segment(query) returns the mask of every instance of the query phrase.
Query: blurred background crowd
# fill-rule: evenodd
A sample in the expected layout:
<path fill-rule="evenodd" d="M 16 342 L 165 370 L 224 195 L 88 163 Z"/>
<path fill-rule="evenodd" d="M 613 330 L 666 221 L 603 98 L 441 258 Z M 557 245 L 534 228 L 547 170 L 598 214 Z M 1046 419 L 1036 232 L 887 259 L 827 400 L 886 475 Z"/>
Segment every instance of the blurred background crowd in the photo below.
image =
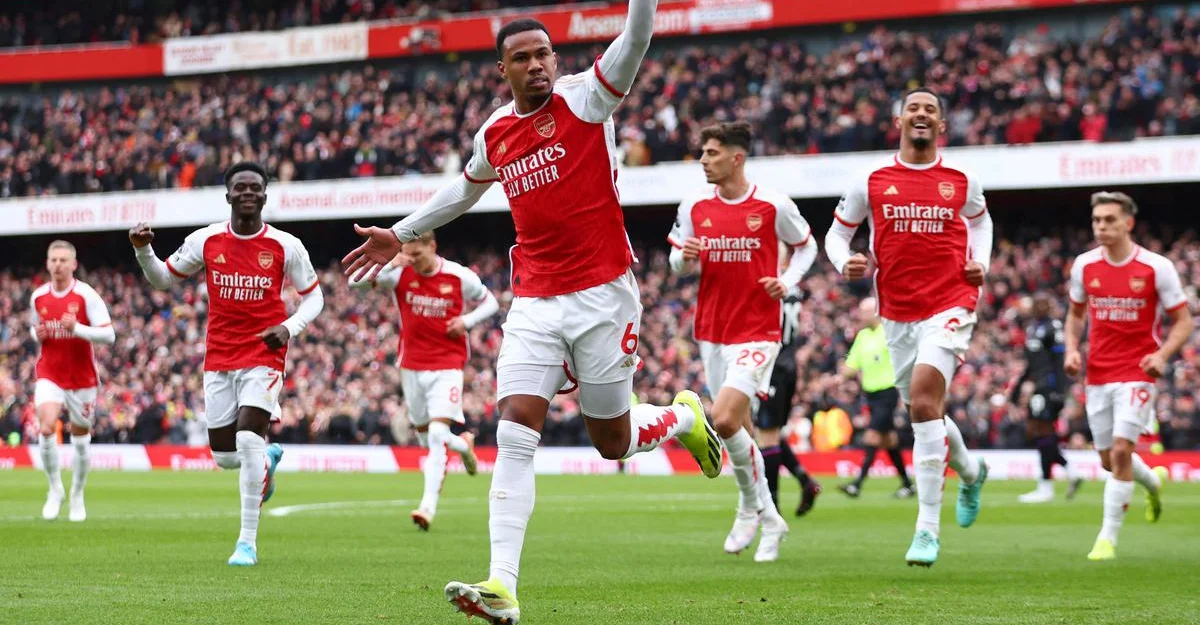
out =
<path fill-rule="evenodd" d="M 656 41 L 631 93 L 615 117 L 624 164 L 634 166 L 692 158 L 700 128 L 712 122 L 744 118 L 760 129 L 754 155 L 860 151 L 892 148 L 899 139 L 891 123 L 895 96 L 918 83 L 935 88 L 948 102 L 948 145 L 1022 144 L 1051 141 L 1127 141 L 1138 137 L 1200 134 L 1200 21 L 1183 9 L 1151 14 L 1135 7 L 1098 29 L 1056 27 L 1047 22 L 976 23 L 930 27 L 879 26 L 869 30 L 821 38 L 799 33 Z M 0 94 L 0 198 L 92 192 L 218 185 L 224 168 L 243 157 L 265 163 L 278 181 L 309 180 L 459 171 L 471 152 L 473 135 L 493 109 L 510 97 L 490 54 L 455 60 L 406 59 L 338 68 L 300 68 Z M 560 74 L 586 70 L 601 48 L 560 49 Z M 358 7 L 352 14 L 372 14 L 388 5 L 403 12 L 420 3 L 322 2 L 321 6 Z M 255 2 L 191 2 L 187 11 L 228 4 L 250 10 Z M 452 10 L 479 8 L 487 3 L 446 1 L 434 4 Z M 229 31 L 237 26 L 198 17 L 188 22 Z M 215 14 L 237 23 L 237 11 Z"/>

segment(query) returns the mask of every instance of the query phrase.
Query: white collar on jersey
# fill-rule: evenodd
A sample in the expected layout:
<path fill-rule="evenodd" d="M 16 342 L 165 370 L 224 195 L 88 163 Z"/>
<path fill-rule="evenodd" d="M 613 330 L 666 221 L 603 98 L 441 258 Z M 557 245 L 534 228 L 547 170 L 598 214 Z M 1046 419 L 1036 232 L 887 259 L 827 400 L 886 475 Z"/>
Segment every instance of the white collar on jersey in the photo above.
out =
<path fill-rule="evenodd" d="M 942 163 L 942 157 L 940 153 L 934 162 L 922 164 L 915 164 L 906 162 L 900 158 L 899 153 L 895 153 L 894 159 L 897 165 L 910 169 L 917 170 L 926 170 L 938 166 Z"/>
<path fill-rule="evenodd" d="M 268 225 L 264 222 L 261 229 L 253 234 L 249 235 L 241 235 L 233 231 L 231 222 L 227 222 L 227 232 L 239 240 L 248 240 L 260 237 L 266 232 Z"/>
<path fill-rule="evenodd" d="M 1100 249 L 1100 253 L 1104 261 L 1108 264 L 1114 267 L 1122 267 L 1132 262 L 1138 255 L 1140 251 L 1140 246 L 1135 243 L 1129 256 L 1120 262 L 1114 262 L 1109 256 L 1106 249 L 1102 247 Z"/>
<path fill-rule="evenodd" d="M 714 196 L 725 204 L 732 205 L 741 204 L 753 196 L 757 189 L 757 185 L 751 184 L 747 192 L 741 197 L 734 199 L 729 199 L 721 196 L 717 187 L 714 187 Z"/>
<path fill-rule="evenodd" d="M 437 264 L 433 271 L 427 274 L 421 272 L 414 267 L 413 266 L 414 272 L 423 277 L 431 277 L 441 273 L 444 264 L 444 260 L 441 256 L 437 256 Z"/>
<path fill-rule="evenodd" d="M 535 109 L 527 113 L 520 113 L 517 109 L 515 99 L 512 103 L 512 110 L 515 117 L 522 118 L 527 118 L 539 112 L 547 106 L 553 98 L 554 93 L 552 89 L 552 93 L 548 96 L 544 102 Z"/>
<path fill-rule="evenodd" d="M 49 288 L 50 292 L 53 296 L 57 298 L 61 298 L 67 295 L 73 290 L 76 283 L 76 281 L 73 277 L 69 285 L 65 290 L 61 291 L 54 290 L 53 281 L 49 282 Z"/>

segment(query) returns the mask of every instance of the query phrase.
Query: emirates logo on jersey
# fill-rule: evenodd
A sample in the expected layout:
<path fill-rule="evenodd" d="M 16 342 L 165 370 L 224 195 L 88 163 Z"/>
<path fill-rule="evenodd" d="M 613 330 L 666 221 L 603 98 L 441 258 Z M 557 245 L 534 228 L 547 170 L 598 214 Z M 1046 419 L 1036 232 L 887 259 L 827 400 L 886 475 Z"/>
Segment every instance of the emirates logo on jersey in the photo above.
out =
<path fill-rule="evenodd" d="M 274 257 L 272 253 L 265 251 L 259 253 L 258 257 L 258 261 L 260 268 L 267 269 L 271 267 L 274 261 Z"/>
<path fill-rule="evenodd" d="M 452 285 L 448 284 L 441 284 L 439 287 L 439 292 L 442 294 L 450 294 L 453 290 Z"/>
<path fill-rule="evenodd" d="M 761 228 L 763 221 L 762 215 L 757 214 L 753 214 L 746 217 L 746 225 L 750 231 L 754 232 Z"/>
<path fill-rule="evenodd" d="M 952 182 L 940 182 L 938 185 L 938 190 L 943 199 L 948 200 L 952 199 L 955 195 L 956 192 L 955 187 Z"/>
<path fill-rule="evenodd" d="M 1131 277 L 1129 281 L 1129 285 L 1132 291 L 1136 293 L 1141 293 L 1144 289 L 1146 285 L 1146 280 L 1142 277 Z"/>
<path fill-rule="evenodd" d="M 556 123 L 552 114 L 548 113 L 544 113 L 538 117 L 533 121 L 533 125 L 536 132 L 543 137 L 547 139 L 553 137 L 556 130 Z"/>

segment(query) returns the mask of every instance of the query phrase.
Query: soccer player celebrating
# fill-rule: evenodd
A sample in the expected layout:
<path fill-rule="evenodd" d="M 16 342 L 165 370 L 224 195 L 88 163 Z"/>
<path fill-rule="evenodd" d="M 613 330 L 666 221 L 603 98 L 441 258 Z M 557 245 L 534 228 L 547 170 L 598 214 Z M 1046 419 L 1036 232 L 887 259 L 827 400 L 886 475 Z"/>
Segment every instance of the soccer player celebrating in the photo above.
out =
<path fill-rule="evenodd" d="M 89 448 L 94 404 L 97 396 L 98 379 L 92 343 L 111 344 L 116 340 L 107 306 L 92 287 L 75 279 L 74 273 L 77 268 L 76 248 L 70 243 L 58 239 L 49 245 L 46 264 L 51 280 L 35 290 L 31 297 L 31 334 L 41 347 L 37 363 L 34 402 L 41 429 L 39 443 L 44 470 L 49 480 L 49 491 L 42 513 L 46 520 L 57 519 L 65 493 L 61 480 L 59 456 L 55 428 L 65 405 L 67 411 L 74 455 L 72 463 L 73 477 L 69 502 L 69 520 L 79 522 L 86 520 L 84 489 L 89 468 Z"/>
<path fill-rule="evenodd" d="M 898 444 L 894 421 L 900 397 L 895 385 L 895 378 L 887 342 L 877 311 L 876 299 L 868 297 L 859 302 L 858 314 L 863 326 L 856 335 L 847 356 L 843 371 L 845 377 L 861 376 L 861 384 L 870 413 L 870 420 L 863 439 L 866 449 L 858 477 L 855 481 L 839 486 L 839 490 L 856 499 L 879 450 L 885 452 L 897 470 L 901 481 L 901 486 L 893 495 L 897 498 L 909 498 L 914 494 Z"/>
<path fill-rule="evenodd" d="M 776 507 L 763 474 L 763 456 L 749 432 L 751 399 L 767 390 L 770 373 L 781 346 L 781 299 L 793 291 L 816 257 L 817 247 L 808 225 L 789 197 L 749 183 L 744 172 L 751 141 L 750 126 L 743 121 L 703 128 L 701 164 L 707 180 L 715 188 L 682 203 L 668 241 L 673 245 L 669 263 L 676 274 L 699 269 L 700 279 L 694 329 L 713 402 L 713 424 L 728 451 L 740 494 L 735 521 L 723 547 L 727 553 L 741 553 L 754 539 L 761 523 L 763 533 L 755 555 L 755 561 L 776 561 L 780 542 L 789 530 Z M 780 275 L 779 241 L 798 249 Z"/>
<path fill-rule="evenodd" d="M 1054 497 L 1052 470 L 1056 464 L 1064 467 L 1069 483 L 1066 499 L 1072 499 L 1082 484 L 1082 479 L 1075 474 L 1060 448 L 1056 425 L 1067 393 L 1067 381 L 1063 366 L 1065 354 L 1063 323 L 1051 317 L 1051 301 L 1046 293 L 1039 293 L 1034 297 L 1032 305 L 1032 319 L 1025 329 L 1026 340 L 1024 352 L 1026 367 L 1013 389 L 1013 397 L 1021 404 L 1022 388 L 1027 382 L 1033 385 L 1033 392 L 1028 398 L 1029 418 L 1027 422 L 1027 433 L 1039 453 L 1042 475 L 1035 490 L 1021 495 L 1019 501 L 1025 503 L 1040 503 L 1052 501 Z"/>
<path fill-rule="evenodd" d="M 957 425 L 944 414 L 946 392 L 960 358 L 966 353 L 976 320 L 974 311 L 989 263 L 992 244 L 992 223 L 978 179 L 942 162 L 936 142 L 945 130 L 944 107 L 938 95 L 921 87 L 905 94 L 895 123 L 901 132 L 900 151 L 885 165 L 864 175 L 841 199 L 826 237 L 826 252 L 833 265 L 850 281 L 867 277 L 869 258 L 860 252 L 851 256 L 850 243 L 860 223 L 869 222 L 871 252 L 877 269 L 874 278 L 880 314 L 895 373 L 895 383 L 912 416 L 914 436 L 914 465 L 919 505 L 915 536 L 905 558 L 909 565 L 930 566 L 938 559 L 941 503 L 946 462 L 960 475 L 957 515 L 959 526 L 969 527 L 978 517 L 981 490 L 989 469 L 983 459 L 970 456 Z"/>
<path fill-rule="evenodd" d="M 801 300 L 799 293 L 789 293 L 782 302 L 781 347 L 770 376 L 765 398 L 759 397 L 758 407 L 754 411 L 754 425 L 757 430 L 756 440 L 763 456 L 765 476 L 774 505 L 778 508 L 779 494 L 779 476 L 781 468 L 786 468 L 799 481 L 801 489 L 801 499 L 795 512 L 795 516 L 803 516 L 811 510 L 817 497 L 822 491 L 820 483 L 813 479 L 803 467 L 787 442 L 781 435 L 782 428 L 788 422 L 793 406 L 797 377 L 796 349 L 799 343 Z M 790 260 L 792 246 L 780 243 L 780 260 Z"/>
<path fill-rule="evenodd" d="M 423 530 L 428 530 L 434 516 L 445 477 L 448 449 L 460 454 L 468 475 L 477 473 L 473 434 L 452 435 L 450 428 L 452 423 L 465 424 L 462 407 L 463 371 L 469 352 L 469 329 L 498 312 L 499 304 L 475 273 L 463 266 L 438 255 L 434 234 L 430 232 L 402 245 L 402 254 L 373 280 L 361 280 L 351 284 L 352 288 L 381 287 L 393 291 L 400 313 L 401 342 L 400 347 L 401 386 L 408 406 L 408 418 L 415 428 L 422 445 L 430 450 L 423 467 L 425 480 L 423 497 L 417 509 L 411 512 L 412 521 Z M 474 310 L 465 313 L 466 301 L 475 304 Z"/>
<path fill-rule="evenodd" d="M 270 421 L 281 413 L 277 400 L 282 387 L 288 340 L 297 336 L 323 310 L 323 297 L 307 251 L 298 238 L 263 223 L 261 214 L 266 201 L 267 174 L 259 164 L 245 161 L 232 165 L 225 174 L 226 199 L 231 208 L 231 220 L 204 227 L 190 234 L 165 263 L 157 257 L 151 245 L 155 235 L 146 223 L 135 225 L 128 233 L 138 261 L 150 285 L 163 291 L 204 269 L 209 305 L 204 371 L 205 404 L 211 453 L 218 467 L 240 470 L 241 530 L 229 566 L 251 566 L 257 563 L 256 541 L 261 505 L 274 494 L 274 472 L 284 450 L 277 444 L 267 445 L 265 440 Z M 288 317 L 282 295 L 284 281 L 289 280 L 302 297 L 293 315 Z"/>
<path fill-rule="evenodd" d="M 632 84 L 651 39 L 657 0 L 630 0 L 626 28 L 586 72 L 557 78 L 557 59 L 544 24 L 525 18 L 504 25 L 497 33 L 498 68 L 513 92 L 514 101 L 495 110 L 476 135 L 474 154 L 463 175 L 436 193 L 423 207 L 391 228 L 355 228 L 367 240 L 343 259 L 348 276 L 374 275 L 399 252 L 402 244 L 463 215 L 495 181 L 501 183 L 510 205 L 518 242 L 511 252 L 513 301 L 504 326 L 504 337 L 496 367 L 501 419 L 497 429 L 498 454 L 492 478 L 490 504 L 491 567 L 489 580 L 476 584 L 452 582 L 445 587 L 445 597 L 464 613 L 515 625 L 521 616 L 516 594 L 520 553 L 534 502 L 533 460 L 551 399 L 568 378 L 563 363 L 571 362 L 589 435 L 604 459 L 624 459 L 678 436 L 710 478 L 720 474 L 720 442 L 711 431 L 696 393 L 681 391 L 672 406 L 631 405 L 632 377 L 636 368 L 641 309 L 639 291 L 630 267 L 634 259 L 625 230 L 616 186 L 615 133 L 611 116 Z"/>
<path fill-rule="evenodd" d="M 1161 515 L 1160 491 L 1168 475 L 1162 466 L 1152 470 L 1134 450 L 1139 435 L 1153 422 L 1156 396 L 1155 380 L 1165 373 L 1168 361 L 1189 338 L 1195 326 L 1176 267 L 1167 259 L 1139 246 L 1130 238 L 1138 208 L 1132 197 L 1120 192 L 1098 192 L 1091 197 L 1093 232 L 1099 246 L 1077 257 L 1071 269 L 1069 285 L 1070 307 L 1065 324 L 1065 373 L 1078 376 L 1083 362 L 1079 346 L 1087 316 L 1089 346 L 1086 370 L 1086 409 L 1094 443 L 1105 469 L 1112 472 L 1104 488 L 1102 528 L 1087 559 L 1095 561 L 1114 559 L 1119 532 L 1136 483 L 1147 490 L 1146 518 L 1155 523 Z M 1163 312 L 1173 321 L 1165 342 L 1158 333 Z"/>

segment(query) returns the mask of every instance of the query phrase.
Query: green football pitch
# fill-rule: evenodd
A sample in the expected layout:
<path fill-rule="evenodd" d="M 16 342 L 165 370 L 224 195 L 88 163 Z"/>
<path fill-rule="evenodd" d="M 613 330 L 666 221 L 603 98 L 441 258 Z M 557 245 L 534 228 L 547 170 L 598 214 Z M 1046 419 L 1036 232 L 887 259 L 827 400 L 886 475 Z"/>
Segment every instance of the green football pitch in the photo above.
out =
<path fill-rule="evenodd" d="M 1116 562 L 1092 563 L 1084 558 L 1098 529 L 1102 484 L 1089 482 L 1075 501 L 1023 506 L 1015 500 L 1031 483 L 993 481 L 984 491 L 984 508 L 976 525 L 965 531 L 953 523 L 953 481 L 947 485 L 940 561 L 931 569 L 908 568 L 903 560 L 915 520 L 915 500 L 891 500 L 892 480 L 872 480 L 860 500 L 848 500 L 826 479 L 826 489 L 810 516 L 794 519 L 778 563 L 756 564 L 749 553 L 734 557 L 721 552 L 737 498 L 732 477 L 542 476 L 522 563 L 522 622 L 529 625 L 794 623 L 865 624 L 1200 624 L 1200 485 L 1169 485 L 1160 524 L 1145 522 L 1140 491 L 1126 519 Z M 39 519 L 46 484 L 40 471 L 0 472 L 0 624 L 306 624 L 397 623 L 418 625 L 465 622 L 442 598 L 442 587 L 452 579 L 474 582 L 487 577 L 487 476 L 450 475 L 432 532 L 420 533 L 407 518 L 421 487 L 420 475 L 281 474 L 276 498 L 266 506 L 258 540 L 260 563 L 253 569 L 230 569 L 225 563 L 238 533 L 236 475 L 231 473 L 93 473 L 88 483 L 88 521 L 75 523 Z M 785 507 L 795 506 L 796 483 L 785 481 Z"/>

